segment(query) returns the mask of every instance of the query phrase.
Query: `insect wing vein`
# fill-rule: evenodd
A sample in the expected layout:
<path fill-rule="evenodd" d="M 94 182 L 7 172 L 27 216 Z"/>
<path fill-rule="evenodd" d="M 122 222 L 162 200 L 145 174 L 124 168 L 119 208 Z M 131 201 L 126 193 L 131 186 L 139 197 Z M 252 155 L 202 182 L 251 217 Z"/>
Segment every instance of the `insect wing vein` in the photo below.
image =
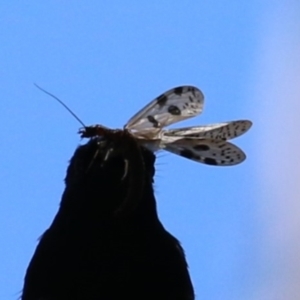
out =
<path fill-rule="evenodd" d="M 235 165 L 240 163 L 244 161 L 246 157 L 245 153 L 239 148 L 233 144 L 225 141 L 219 140 L 200 139 L 190 138 L 183 138 L 170 143 L 165 143 L 164 148 L 166 150 L 173 153 L 195 161 L 210 165 L 227 166 Z"/>
<path fill-rule="evenodd" d="M 236 121 L 233 121 L 221 123 L 212 124 L 203 126 L 198 126 L 166 130 L 162 130 L 162 136 L 174 136 L 180 137 L 184 136 L 186 137 L 203 138 L 215 140 L 227 140 L 235 138 L 243 134 L 249 130 L 252 125 L 252 122 L 247 120 L 240 120 Z"/>
<path fill-rule="evenodd" d="M 128 121 L 124 128 L 134 132 L 148 130 L 152 128 L 160 129 L 166 126 L 195 116 L 201 113 L 203 109 L 204 97 L 201 91 L 195 87 L 191 86 L 181 86 L 170 90 L 159 96 L 138 112 Z"/>

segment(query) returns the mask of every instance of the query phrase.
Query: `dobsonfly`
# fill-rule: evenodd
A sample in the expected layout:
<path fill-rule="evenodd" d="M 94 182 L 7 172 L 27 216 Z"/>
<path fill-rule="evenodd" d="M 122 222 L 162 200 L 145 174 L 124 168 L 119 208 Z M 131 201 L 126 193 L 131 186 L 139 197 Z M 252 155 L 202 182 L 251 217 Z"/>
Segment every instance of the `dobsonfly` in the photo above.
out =
<path fill-rule="evenodd" d="M 161 149 L 171 152 L 189 159 L 209 165 L 224 166 L 229 166 L 238 164 L 244 161 L 246 157 L 245 153 L 238 147 L 228 141 L 241 135 L 248 131 L 252 125 L 252 122 L 248 120 L 239 120 L 200 126 L 196 126 L 174 129 L 163 129 L 167 126 L 196 116 L 202 112 L 204 103 L 204 95 L 199 89 L 193 86 L 180 86 L 169 90 L 156 98 L 138 112 L 125 124 L 123 129 L 112 129 L 99 125 L 86 126 L 63 102 L 53 95 L 36 85 L 40 89 L 60 102 L 84 127 L 78 131 L 82 138 L 90 138 L 98 136 L 105 136 L 123 132 L 131 135 L 142 145 L 154 152 Z"/>

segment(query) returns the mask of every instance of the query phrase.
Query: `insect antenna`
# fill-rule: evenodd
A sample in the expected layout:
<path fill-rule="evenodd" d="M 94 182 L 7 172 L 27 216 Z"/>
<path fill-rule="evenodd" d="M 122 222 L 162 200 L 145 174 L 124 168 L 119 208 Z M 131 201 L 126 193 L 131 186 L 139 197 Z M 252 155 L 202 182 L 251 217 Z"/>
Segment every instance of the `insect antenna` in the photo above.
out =
<path fill-rule="evenodd" d="M 39 86 L 35 83 L 33 84 L 40 90 L 53 98 L 57 101 L 66 109 L 67 109 L 72 116 L 85 128 L 87 127 L 75 113 L 62 101 L 57 97 L 44 89 Z"/>

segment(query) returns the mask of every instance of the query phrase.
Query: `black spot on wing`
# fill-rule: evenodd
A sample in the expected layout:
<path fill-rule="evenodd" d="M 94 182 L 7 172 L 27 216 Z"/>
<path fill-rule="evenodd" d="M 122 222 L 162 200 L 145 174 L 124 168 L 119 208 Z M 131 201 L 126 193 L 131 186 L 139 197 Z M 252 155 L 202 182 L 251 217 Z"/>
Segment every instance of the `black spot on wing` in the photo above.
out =
<path fill-rule="evenodd" d="M 222 148 L 223 148 L 227 146 L 227 144 L 225 143 L 223 144 L 222 144 L 217 147 Z M 225 148 L 225 150 L 226 150 L 226 149 Z"/>
<path fill-rule="evenodd" d="M 174 89 L 174 93 L 177 95 L 182 95 L 183 91 L 183 87 L 178 87 Z"/>
<path fill-rule="evenodd" d="M 195 98 L 195 95 L 196 97 L 195 88 L 191 87 L 187 89 L 189 90 L 188 91 L 192 92 L 192 93 Z"/>
<path fill-rule="evenodd" d="M 198 151 L 206 151 L 210 150 L 210 147 L 206 145 L 201 144 L 199 145 L 195 145 L 193 148 Z"/>
<path fill-rule="evenodd" d="M 182 156 L 186 158 L 190 159 L 194 158 L 194 156 L 193 152 L 187 149 L 185 149 L 181 151 L 180 154 Z"/>
<path fill-rule="evenodd" d="M 170 105 L 168 108 L 168 112 L 173 115 L 181 115 L 181 111 L 180 110 L 177 106 L 173 105 Z"/>
<path fill-rule="evenodd" d="M 150 116 L 147 116 L 148 121 L 153 124 L 155 128 L 158 128 L 160 124 L 153 116 L 149 115 Z"/>
<path fill-rule="evenodd" d="M 157 99 L 157 104 L 161 107 L 165 105 L 168 99 L 168 97 L 164 94 L 160 95 Z"/>
<path fill-rule="evenodd" d="M 217 165 L 218 164 L 216 160 L 212 158 L 206 158 L 202 161 L 206 164 L 211 165 Z"/>

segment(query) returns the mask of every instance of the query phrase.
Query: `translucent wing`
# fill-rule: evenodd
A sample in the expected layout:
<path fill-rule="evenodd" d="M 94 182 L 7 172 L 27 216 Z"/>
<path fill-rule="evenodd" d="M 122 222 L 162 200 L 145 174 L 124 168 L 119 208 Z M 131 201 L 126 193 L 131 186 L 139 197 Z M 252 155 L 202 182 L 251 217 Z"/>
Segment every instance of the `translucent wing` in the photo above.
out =
<path fill-rule="evenodd" d="M 246 156 L 242 150 L 236 146 L 228 142 L 220 140 L 199 139 L 191 138 L 183 138 L 171 143 L 165 143 L 163 149 L 173 153 L 195 161 L 210 165 L 225 166 L 230 166 L 238 164 L 245 160 Z"/>
<path fill-rule="evenodd" d="M 160 132 L 163 127 L 197 115 L 201 113 L 203 108 L 204 97 L 201 91 L 195 87 L 191 86 L 182 86 L 171 89 L 155 99 L 131 118 L 123 128 L 130 130 L 135 136 L 143 136 L 147 138 L 153 138 Z"/>
<path fill-rule="evenodd" d="M 227 140 L 235 138 L 243 134 L 249 130 L 252 125 L 252 122 L 247 120 L 239 120 L 237 121 L 233 121 L 221 123 L 212 124 L 203 126 L 191 127 L 182 128 L 166 130 L 163 130 L 161 135 L 164 136 L 175 137 L 179 137 L 177 139 L 184 136 L 186 137 L 203 138 L 214 140 Z"/>

